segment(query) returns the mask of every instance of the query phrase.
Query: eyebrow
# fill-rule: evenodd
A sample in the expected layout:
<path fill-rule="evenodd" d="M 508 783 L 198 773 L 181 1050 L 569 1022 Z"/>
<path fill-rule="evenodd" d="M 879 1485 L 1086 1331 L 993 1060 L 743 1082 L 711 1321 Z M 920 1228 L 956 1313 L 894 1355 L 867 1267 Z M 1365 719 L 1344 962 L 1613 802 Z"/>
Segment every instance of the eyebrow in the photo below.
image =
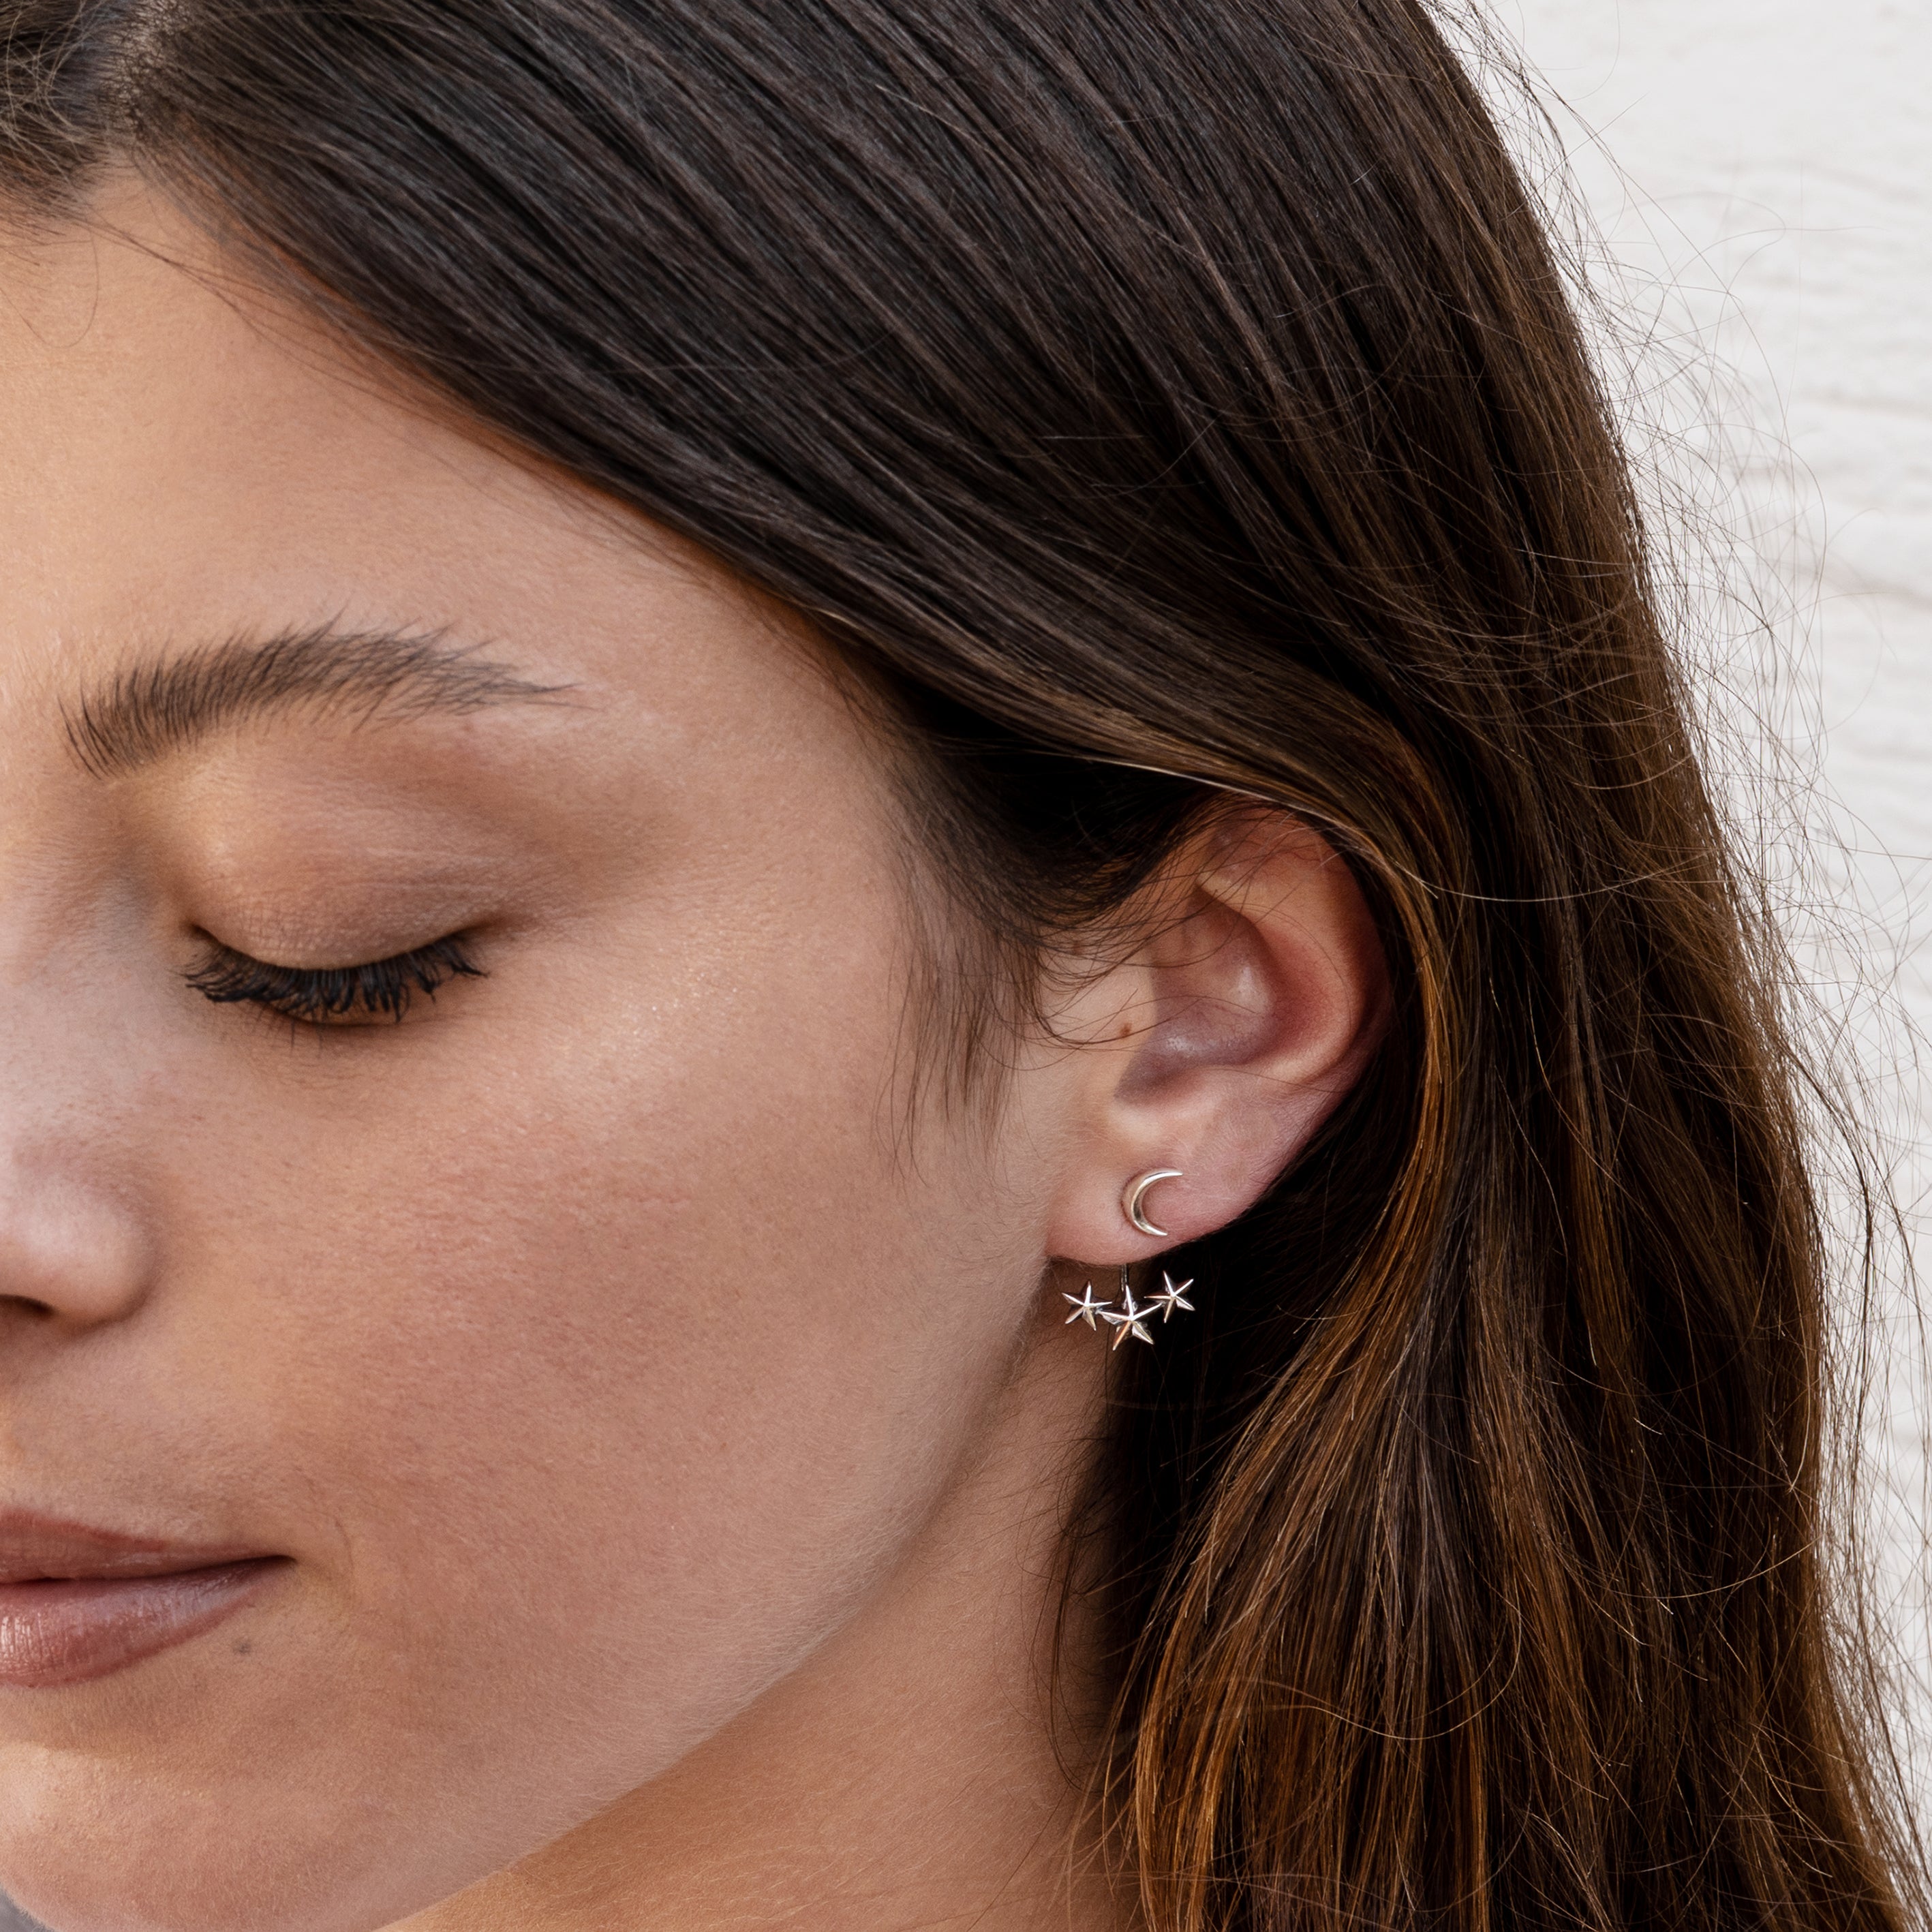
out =
<path fill-rule="evenodd" d="M 399 721 L 433 713 L 466 714 L 501 704 L 552 700 L 572 688 L 536 682 L 485 656 L 482 647 L 450 644 L 444 632 L 346 629 L 327 624 L 256 640 L 239 636 L 183 654 L 132 665 L 63 712 L 68 741 L 77 761 L 90 773 L 103 778 L 126 774 L 243 723 L 302 708 L 347 718 L 357 726 L 381 717 Z"/>

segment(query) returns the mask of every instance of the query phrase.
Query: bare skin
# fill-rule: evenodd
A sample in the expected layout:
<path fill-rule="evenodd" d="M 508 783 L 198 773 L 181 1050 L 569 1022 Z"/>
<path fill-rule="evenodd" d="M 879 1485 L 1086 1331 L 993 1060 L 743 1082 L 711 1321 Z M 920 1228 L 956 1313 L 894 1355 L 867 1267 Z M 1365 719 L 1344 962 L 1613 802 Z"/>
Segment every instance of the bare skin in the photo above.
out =
<path fill-rule="evenodd" d="M 677 1932 L 1124 1927 L 1133 1916 L 1086 1840 L 1064 1768 L 1090 1740 L 1091 1710 L 1049 1695 L 1043 1667 L 1065 1495 L 1102 1424 L 1108 1350 L 1059 1299 L 1096 1270 L 1142 1262 L 1240 1213 L 1306 1142 L 1366 1058 L 1380 1009 L 1380 964 L 1353 884 L 1319 839 L 1262 814 L 1198 842 L 1169 881 L 1162 937 L 1078 979 L 1052 1039 L 1020 1047 L 996 1116 L 905 1112 L 906 890 L 888 758 L 802 631 L 709 561 L 440 418 L 241 289 L 178 216 L 122 188 L 86 230 L 12 241 L 0 262 L 0 1508 L 280 1560 L 215 1627 L 86 1682 L 0 1689 L 0 1883 L 65 1932 Z M 472 967 L 387 1011 L 286 1012 L 300 974 L 408 956 Z M 143 734 L 127 674 L 194 664 L 227 704 Z M 1160 1166 L 1162 1242 L 1125 1221 L 1122 1182 Z"/>

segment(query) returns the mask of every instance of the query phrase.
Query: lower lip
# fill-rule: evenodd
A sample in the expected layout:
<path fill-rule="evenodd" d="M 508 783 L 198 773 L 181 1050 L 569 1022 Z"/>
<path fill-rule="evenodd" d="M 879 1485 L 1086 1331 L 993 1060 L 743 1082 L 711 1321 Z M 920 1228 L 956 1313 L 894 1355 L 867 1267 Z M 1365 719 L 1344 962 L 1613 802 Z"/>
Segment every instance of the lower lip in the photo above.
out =
<path fill-rule="evenodd" d="M 91 1579 L 50 1579 L 0 1584 L 0 1686 L 37 1688 L 76 1684 L 111 1674 L 206 1632 L 243 1606 L 284 1562 L 273 1558 L 222 1564 L 161 1576 Z"/>

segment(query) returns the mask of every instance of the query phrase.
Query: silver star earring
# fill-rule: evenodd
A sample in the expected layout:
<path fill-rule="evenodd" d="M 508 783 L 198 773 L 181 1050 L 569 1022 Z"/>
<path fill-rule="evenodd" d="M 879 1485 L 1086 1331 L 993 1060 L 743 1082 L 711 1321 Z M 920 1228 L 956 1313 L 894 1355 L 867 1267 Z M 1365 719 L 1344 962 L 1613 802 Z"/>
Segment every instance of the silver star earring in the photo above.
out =
<path fill-rule="evenodd" d="M 1169 1274 L 1164 1271 L 1162 1277 L 1163 1288 L 1150 1298 L 1149 1308 L 1160 1310 L 1164 1324 L 1177 1309 L 1192 1312 L 1195 1305 L 1184 1298 L 1185 1291 L 1193 1286 L 1192 1278 L 1176 1285 Z"/>
<path fill-rule="evenodd" d="M 1168 1272 L 1162 1271 L 1162 1287 L 1144 1304 L 1136 1303 L 1128 1266 L 1120 1268 L 1120 1308 L 1117 1310 L 1112 1300 L 1097 1298 L 1093 1282 L 1087 1282 L 1080 1297 L 1064 1293 L 1062 1298 L 1072 1309 L 1064 1326 L 1084 1321 L 1088 1328 L 1096 1330 L 1102 1321 L 1114 1328 L 1112 1346 L 1116 1348 L 1130 1335 L 1150 1345 L 1154 1339 L 1145 1325 L 1158 1312 L 1165 1324 L 1177 1309 L 1192 1312 L 1195 1305 L 1184 1298 L 1186 1291 L 1194 1285 L 1192 1277 L 1177 1285 Z"/>
<path fill-rule="evenodd" d="M 1111 1301 L 1096 1300 L 1093 1285 L 1090 1282 L 1085 1285 L 1082 1296 L 1079 1298 L 1063 1293 L 1063 1299 L 1071 1305 L 1074 1312 L 1067 1317 L 1064 1326 L 1084 1320 L 1090 1330 L 1098 1330 L 1098 1318 L 1106 1318 L 1112 1305 Z"/>
<path fill-rule="evenodd" d="M 1150 1307 L 1136 1304 L 1127 1264 L 1120 1267 L 1120 1291 L 1124 1312 L 1116 1312 L 1113 1301 L 1097 1298 L 1091 1281 L 1084 1285 L 1082 1297 L 1062 1294 L 1073 1310 L 1064 1325 L 1083 1321 L 1092 1330 L 1097 1330 L 1102 1321 L 1115 1328 L 1113 1346 L 1116 1348 L 1130 1334 L 1150 1344 L 1154 1338 L 1142 1324 L 1153 1313 Z"/>
<path fill-rule="evenodd" d="M 1150 1345 L 1154 1339 L 1142 1323 L 1151 1318 L 1151 1308 L 1136 1305 L 1126 1266 L 1124 1264 L 1121 1269 L 1121 1286 L 1124 1303 L 1122 1312 L 1106 1313 L 1103 1318 L 1116 1329 L 1112 1346 L 1116 1350 L 1130 1334 Z"/>

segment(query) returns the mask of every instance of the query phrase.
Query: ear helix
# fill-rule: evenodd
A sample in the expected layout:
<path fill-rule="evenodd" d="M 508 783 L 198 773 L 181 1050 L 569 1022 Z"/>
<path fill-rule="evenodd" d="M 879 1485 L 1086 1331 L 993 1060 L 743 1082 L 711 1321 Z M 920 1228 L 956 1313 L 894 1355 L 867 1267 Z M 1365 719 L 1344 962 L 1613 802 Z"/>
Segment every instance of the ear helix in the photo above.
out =
<path fill-rule="evenodd" d="M 1112 1346 L 1115 1349 L 1130 1335 L 1150 1345 L 1155 1339 L 1145 1325 L 1158 1312 L 1165 1324 L 1177 1309 L 1192 1312 L 1195 1305 L 1184 1299 L 1185 1291 L 1193 1286 L 1192 1278 L 1178 1284 L 1163 1270 L 1162 1288 L 1142 1305 L 1135 1303 L 1129 1264 L 1120 1264 L 1120 1308 L 1117 1310 L 1112 1300 L 1097 1299 L 1092 1282 L 1086 1283 L 1082 1297 L 1062 1294 L 1073 1310 L 1064 1325 L 1082 1321 L 1096 1332 L 1102 1320 L 1114 1328 Z M 1122 1212 L 1132 1226 L 1142 1233 L 1165 1238 L 1167 1231 L 1153 1224 L 1145 1216 L 1145 1194 L 1158 1180 L 1183 1178 L 1181 1170 L 1156 1169 L 1138 1175 L 1127 1183 L 1121 1196 Z"/>

